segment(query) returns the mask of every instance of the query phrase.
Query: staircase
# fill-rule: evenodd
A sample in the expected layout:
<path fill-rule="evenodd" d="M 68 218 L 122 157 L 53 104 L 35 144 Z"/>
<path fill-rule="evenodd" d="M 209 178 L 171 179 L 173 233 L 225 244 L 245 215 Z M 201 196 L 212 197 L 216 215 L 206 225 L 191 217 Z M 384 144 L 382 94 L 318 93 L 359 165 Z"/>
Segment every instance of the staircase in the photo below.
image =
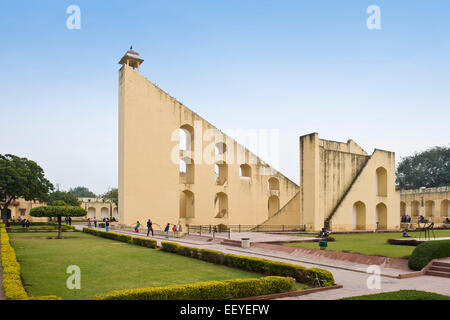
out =
<path fill-rule="evenodd" d="M 450 258 L 449 260 L 437 261 L 433 261 L 432 265 L 429 268 L 426 272 L 426 275 L 436 276 L 450 278 Z"/>

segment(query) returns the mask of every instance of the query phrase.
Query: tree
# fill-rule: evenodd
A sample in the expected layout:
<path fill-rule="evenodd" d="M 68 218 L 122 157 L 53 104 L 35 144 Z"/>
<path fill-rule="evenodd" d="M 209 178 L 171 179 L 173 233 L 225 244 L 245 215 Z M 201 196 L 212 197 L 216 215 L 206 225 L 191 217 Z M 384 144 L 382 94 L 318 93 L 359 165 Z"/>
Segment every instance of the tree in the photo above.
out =
<path fill-rule="evenodd" d="M 58 239 L 62 239 L 62 217 L 81 217 L 86 216 L 87 212 L 86 210 L 78 206 L 72 206 L 66 205 L 66 203 L 62 201 L 54 201 L 48 206 L 38 207 L 30 209 L 30 215 L 34 217 L 46 217 L 51 218 L 56 217 L 58 222 Z"/>
<path fill-rule="evenodd" d="M 402 158 L 398 165 L 397 172 L 397 183 L 400 189 L 418 189 L 422 187 L 431 187 L 450 186 L 450 147 L 435 147 L 420 153 L 416 153 L 413 155 L 408 157 Z"/>
<path fill-rule="evenodd" d="M 23 198 L 27 201 L 37 201 L 44 202 L 48 200 L 48 193 L 54 189 L 54 188 L 50 181 L 46 179 L 42 168 L 35 162 L 26 158 L 21 158 L 17 156 L 9 154 L 3 155 L 0 154 L 0 203 L 1 217 L 5 224 L 8 225 L 8 208 L 13 202 L 19 198 Z"/>
<path fill-rule="evenodd" d="M 49 202 L 59 201 L 63 201 L 67 204 L 71 206 L 79 206 L 81 203 L 76 196 L 69 192 L 61 191 L 58 191 L 60 190 L 50 193 L 49 198 Z"/>
<path fill-rule="evenodd" d="M 77 197 L 79 198 L 81 197 L 96 198 L 97 196 L 96 194 L 91 191 L 86 187 L 79 186 L 75 188 L 71 188 L 69 191 L 69 193 L 71 193 Z"/>
<path fill-rule="evenodd" d="M 113 202 L 117 207 L 118 205 L 118 189 L 116 188 L 114 188 L 102 195 L 102 199 L 105 201 L 109 201 Z"/>

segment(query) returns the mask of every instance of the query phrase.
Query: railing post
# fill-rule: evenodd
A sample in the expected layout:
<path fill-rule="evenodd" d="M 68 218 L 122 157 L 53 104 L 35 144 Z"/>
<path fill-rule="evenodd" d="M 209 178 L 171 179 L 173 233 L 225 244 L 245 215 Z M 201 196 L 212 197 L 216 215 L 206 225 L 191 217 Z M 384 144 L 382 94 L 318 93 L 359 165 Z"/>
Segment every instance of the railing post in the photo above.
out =
<path fill-rule="evenodd" d="M 200 235 L 201 237 L 202 228 L 201 224 L 200 227 Z"/>
<path fill-rule="evenodd" d="M 284 224 L 282 226 L 282 232 L 284 232 L 285 231 Z"/>
<path fill-rule="evenodd" d="M 257 232 L 259 232 L 259 225 L 257 225 L 256 228 Z"/>
<path fill-rule="evenodd" d="M 231 228 L 228 228 L 228 239 L 231 239 Z"/>
<path fill-rule="evenodd" d="M 241 225 L 239 223 L 239 234 L 241 231 Z"/>
<path fill-rule="evenodd" d="M 209 233 L 211 233 L 211 225 L 209 225 Z"/>

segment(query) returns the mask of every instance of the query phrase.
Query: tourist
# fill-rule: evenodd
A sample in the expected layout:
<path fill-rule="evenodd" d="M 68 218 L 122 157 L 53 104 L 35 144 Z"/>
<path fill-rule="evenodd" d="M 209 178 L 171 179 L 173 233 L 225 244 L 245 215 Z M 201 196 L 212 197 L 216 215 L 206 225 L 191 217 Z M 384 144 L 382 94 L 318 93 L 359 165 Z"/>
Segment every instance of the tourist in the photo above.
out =
<path fill-rule="evenodd" d="M 134 229 L 136 233 L 139 233 L 140 223 L 138 220 L 137 223 Z"/>
<path fill-rule="evenodd" d="M 23 219 L 21 222 L 23 228 L 27 227 L 26 226 L 26 219 Z"/>
<path fill-rule="evenodd" d="M 70 216 L 68 219 L 68 223 L 70 226 L 72 222 L 72 218 Z"/>
<path fill-rule="evenodd" d="M 166 234 L 166 238 L 169 238 L 170 222 L 169 224 L 168 222 L 164 230 L 164 231 Z"/>
<path fill-rule="evenodd" d="M 446 224 L 450 224 L 450 221 L 448 217 L 447 217 L 444 223 Z"/>
<path fill-rule="evenodd" d="M 177 226 L 174 224 L 172 228 L 172 231 L 175 232 L 177 231 Z"/>
<path fill-rule="evenodd" d="M 106 232 L 109 232 L 109 227 L 110 223 L 108 219 L 106 219 L 105 222 Z"/>
<path fill-rule="evenodd" d="M 88 227 L 91 227 L 91 222 L 90 218 L 87 219 L 88 225 Z"/>
<path fill-rule="evenodd" d="M 98 221 L 96 217 L 94 219 L 94 227 L 97 228 L 97 223 Z"/>
<path fill-rule="evenodd" d="M 408 236 L 407 229 L 404 229 L 403 232 L 403 237 L 406 238 L 411 237 L 409 234 Z"/>
<path fill-rule="evenodd" d="M 154 234 L 152 226 L 152 222 L 151 219 L 148 219 L 147 224 L 147 235 L 148 237 L 151 230 L 152 236 L 154 235 Z"/>
<path fill-rule="evenodd" d="M 177 227 L 177 232 L 182 232 L 182 228 L 180 222 L 178 222 Z"/>

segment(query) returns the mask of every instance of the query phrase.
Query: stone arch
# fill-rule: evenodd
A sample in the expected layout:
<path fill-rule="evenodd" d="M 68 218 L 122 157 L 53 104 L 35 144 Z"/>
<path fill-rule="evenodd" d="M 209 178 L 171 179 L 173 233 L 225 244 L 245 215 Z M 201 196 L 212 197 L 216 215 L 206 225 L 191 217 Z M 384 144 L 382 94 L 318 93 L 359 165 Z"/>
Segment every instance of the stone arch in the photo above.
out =
<path fill-rule="evenodd" d="M 218 155 L 222 155 L 226 153 L 227 151 L 227 147 L 226 143 L 222 142 L 217 142 L 215 145 L 215 154 Z"/>
<path fill-rule="evenodd" d="M 446 199 L 441 201 L 440 214 L 441 217 L 450 217 L 450 209 L 449 200 Z"/>
<path fill-rule="evenodd" d="M 113 216 L 117 221 L 119 218 L 118 209 L 116 206 L 113 210 Z"/>
<path fill-rule="evenodd" d="M 228 217 L 229 212 L 228 211 L 228 195 L 222 192 L 220 192 L 216 194 L 214 201 L 215 214 L 215 218 L 224 218 Z"/>
<path fill-rule="evenodd" d="M 356 230 L 366 230 L 366 207 L 364 203 L 360 201 L 358 201 L 354 203 L 353 208 L 353 229 Z"/>
<path fill-rule="evenodd" d="M 101 219 L 108 218 L 109 218 L 109 209 L 106 207 L 102 207 L 101 210 Z"/>
<path fill-rule="evenodd" d="M 228 164 L 225 162 L 218 162 L 214 165 L 215 177 L 215 183 L 218 185 L 223 185 L 227 182 L 228 178 Z"/>
<path fill-rule="evenodd" d="M 280 201 L 278 196 L 274 195 L 273 195 L 269 197 L 268 202 L 268 215 L 269 219 L 271 217 L 279 211 L 280 207 Z"/>
<path fill-rule="evenodd" d="M 400 203 L 400 216 L 406 216 L 406 203 L 402 201 Z"/>
<path fill-rule="evenodd" d="M 180 138 L 179 143 L 179 149 L 185 151 L 193 151 L 194 149 L 194 129 L 191 125 L 187 124 L 183 125 L 179 128 L 179 134 Z"/>
<path fill-rule="evenodd" d="M 415 200 L 411 202 L 411 217 L 418 217 L 419 215 L 420 202 L 416 200 Z"/>
<path fill-rule="evenodd" d="M 241 178 L 251 178 L 252 171 L 250 166 L 247 164 L 241 164 L 240 167 L 239 173 Z"/>
<path fill-rule="evenodd" d="M 96 216 L 96 209 L 93 207 L 89 207 L 88 210 L 88 215 L 87 213 L 88 218 L 94 219 Z"/>
<path fill-rule="evenodd" d="M 180 193 L 179 216 L 181 218 L 195 218 L 195 200 L 194 193 L 189 190 L 185 190 Z"/>
<path fill-rule="evenodd" d="M 271 177 L 268 181 L 268 185 L 269 191 L 279 191 L 280 189 L 280 184 L 278 179 L 274 177 Z"/>
<path fill-rule="evenodd" d="M 386 230 L 387 228 L 387 208 L 385 204 L 383 203 L 379 203 L 376 207 L 376 220 L 377 230 Z"/>
<path fill-rule="evenodd" d="M 195 174 L 195 167 L 194 163 L 192 159 L 188 157 L 183 157 L 185 158 L 180 159 L 179 171 L 180 177 L 180 183 L 190 184 L 194 184 Z"/>
<path fill-rule="evenodd" d="M 376 171 L 376 182 L 377 192 L 377 196 L 384 197 L 388 196 L 387 195 L 387 170 L 383 167 L 378 167 Z"/>
<path fill-rule="evenodd" d="M 429 200 L 425 202 L 425 216 L 428 217 L 433 217 L 435 214 L 435 202 L 433 200 Z"/>

